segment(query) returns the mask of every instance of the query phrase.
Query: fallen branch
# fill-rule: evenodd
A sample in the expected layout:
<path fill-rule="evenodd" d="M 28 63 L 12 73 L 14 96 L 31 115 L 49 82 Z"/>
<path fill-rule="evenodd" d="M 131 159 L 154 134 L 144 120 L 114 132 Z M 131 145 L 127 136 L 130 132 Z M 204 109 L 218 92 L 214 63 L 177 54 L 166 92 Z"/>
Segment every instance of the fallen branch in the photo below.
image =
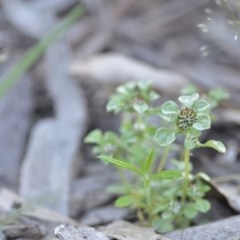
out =
<path fill-rule="evenodd" d="M 92 78 L 97 81 L 105 83 L 113 83 L 117 84 L 130 81 L 137 80 L 148 80 L 152 81 L 153 85 L 158 89 L 165 92 L 172 93 L 177 92 L 181 88 L 189 82 L 186 77 L 180 74 L 165 70 L 161 69 L 155 68 L 149 65 L 123 55 L 111 53 L 112 54 L 102 54 L 85 60 L 75 61 L 70 68 L 70 72 L 75 76 L 79 77 L 80 80 L 83 77 L 88 77 Z"/>

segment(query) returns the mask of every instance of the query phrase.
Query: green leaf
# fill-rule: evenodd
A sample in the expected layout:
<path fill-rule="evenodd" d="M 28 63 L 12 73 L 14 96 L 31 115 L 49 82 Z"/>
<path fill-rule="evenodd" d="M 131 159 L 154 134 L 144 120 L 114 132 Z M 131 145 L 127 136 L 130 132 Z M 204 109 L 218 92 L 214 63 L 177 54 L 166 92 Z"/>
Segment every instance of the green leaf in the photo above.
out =
<path fill-rule="evenodd" d="M 197 138 L 201 135 L 201 131 L 198 130 L 192 127 L 190 129 L 189 127 L 189 132 L 192 137 Z"/>
<path fill-rule="evenodd" d="M 208 147 L 212 148 L 221 153 L 225 153 L 226 151 L 226 149 L 224 145 L 221 141 L 210 140 L 205 143 L 199 143 L 198 142 L 197 147 Z"/>
<path fill-rule="evenodd" d="M 197 210 L 196 209 L 195 204 L 191 203 L 187 204 L 186 204 L 183 210 L 184 215 L 188 218 L 191 219 L 195 218 L 197 214 Z"/>
<path fill-rule="evenodd" d="M 118 138 L 118 137 L 114 132 L 108 131 L 103 135 L 104 141 L 105 142 L 115 142 Z"/>
<path fill-rule="evenodd" d="M 194 105 L 194 109 L 196 109 L 198 111 L 204 111 L 210 107 L 208 106 L 210 106 L 208 102 L 202 99 L 198 100 Z"/>
<path fill-rule="evenodd" d="M 202 130 L 209 129 L 211 124 L 211 120 L 209 116 L 209 115 L 201 113 L 199 114 L 197 114 L 197 118 L 198 118 L 196 123 L 193 124 L 193 128 L 194 128 L 201 131 Z"/>
<path fill-rule="evenodd" d="M 123 100 L 122 96 L 113 95 L 108 102 L 106 106 L 106 108 L 107 112 L 111 112 L 111 111 L 115 113 L 117 113 L 121 111 L 124 107 L 124 98 Z"/>
<path fill-rule="evenodd" d="M 210 182 L 211 179 L 210 178 L 206 173 L 200 172 L 196 174 L 198 175 L 196 176 L 200 176 L 199 177 L 207 182 Z"/>
<path fill-rule="evenodd" d="M 199 95 L 198 93 L 193 93 L 195 94 L 184 96 L 180 96 L 178 99 L 184 106 L 188 108 L 192 108 L 193 105 L 196 101 L 197 99 L 198 101 Z"/>
<path fill-rule="evenodd" d="M 184 147 L 187 147 L 185 148 L 192 150 L 190 149 L 194 149 L 196 144 L 195 143 L 193 139 L 190 137 L 192 136 L 185 138 L 184 143 Z"/>
<path fill-rule="evenodd" d="M 164 212 L 169 210 L 169 204 L 167 203 L 163 203 L 165 204 L 159 204 L 155 206 L 152 212 L 152 214 L 157 214 L 161 212 Z"/>
<path fill-rule="evenodd" d="M 134 103 L 133 106 L 134 110 L 141 114 L 148 110 L 149 108 L 148 104 L 144 103 Z"/>
<path fill-rule="evenodd" d="M 162 233 L 170 232 L 170 231 L 174 230 L 173 221 L 173 219 L 170 219 L 164 220 L 161 218 L 157 218 L 155 219 L 154 219 L 152 224 L 155 229 L 157 229 L 157 232 Z"/>
<path fill-rule="evenodd" d="M 195 208 L 200 212 L 204 213 L 209 211 L 211 207 L 211 206 L 210 202 L 204 199 L 197 199 L 197 200 L 195 204 Z"/>
<path fill-rule="evenodd" d="M 191 136 L 197 138 L 201 135 L 201 131 L 198 130 L 192 127 L 189 129 L 189 131 Z"/>
<path fill-rule="evenodd" d="M 159 94 L 155 93 L 157 92 L 151 91 L 149 94 L 149 99 L 151 102 L 159 98 L 160 97 Z"/>
<path fill-rule="evenodd" d="M 174 179 L 181 178 L 182 176 L 181 172 L 177 170 L 164 170 L 166 171 L 162 171 L 156 174 L 154 174 L 150 177 L 153 179 Z"/>
<path fill-rule="evenodd" d="M 145 163 L 144 170 L 146 172 L 148 172 L 152 163 L 153 159 L 154 153 L 153 149 L 152 149 L 149 154 L 147 159 Z"/>
<path fill-rule="evenodd" d="M 172 130 L 162 127 L 157 130 L 155 134 L 155 138 L 157 142 L 159 145 L 164 147 L 165 146 L 169 145 L 175 141 L 176 137 L 175 132 Z"/>
<path fill-rule="evenodd" d="M 184 172 L 185 167 L 185 163 L 183 161 L 174 159 L 172 161 L 174 165 L 175 167 L 176 165 L 176 167 L 179 171 Z M 188 163 L 188 168 L 190 172 L 192 171 L 193 167 L 191 162 Z"/>
<path fill-rule="evenodd" d="M 172 219 L 174 214 L 170 211 L 165 211 L 163 212 L 161 217 L 163 218 L 161 219 L 167 220 L 168 219 Z"/>
<path fill-rule="evenodd" d="M 100 144 L 102 142 L 103 138 L 102 132 L 101 131 L 97 129 L 98 130 L 94 130 L 92 131 L 85 137 L 84 142 L 87 143 L 91 143 Z"/>
<path fill-rule="evenodd" d="M 114 204 L 116 207 L 127 207 L 131 205 L 135 202 L 135 200 L 132 195 L 124 195 L 126 196 L 122 196 L 118 198 L 117 198 Z"/>
<path fill-rule="evenodd" d="M 116 195 L 122 195 L 126 194 L 130 192 L 129 190 L 130 186 L 127 185 L 120 182 L 120 183 L 111 184 L 111 185 L 107 187 L 106 192 L 113 195 L 113 194 Z"/>
<path fill-rule="evenodd" d="M 162 113 L 162 108 L 157 114 L 163 119 L 168 122 L 175 122 L 178 116 L 178 114 L 166 114 Z"/>
<path fill-rule="evenodd" d="M 210 97 L 217 101 L 219 101 L 223 99 L 227 99 L 229 98 L 229 94 L 225 89 L 218 87 L 219 88 L 215 88 L 210 91 L 209 94 Z"/>
<path fill-rule="evenodd" d="M 167 114 L 171 114 L 178 113 L 179 109 L 178 105 L 173 101 L 169 101 L 165 102 L 162 106 L 162 113 Z"/>
<path fill-rule="evenodd" d="M 66 32 L 72 24 L 76 22 L 83 14 L 85 10 L 82 6 L 78 5 L 77 5 L 63 21 L 64 22 L 61 22 L 59 26 L 51 32 L 38 43 L 28 51 L 26 53 L 16 65 L 10 71 L 6 76 L 1 82 L 0 87 L 0 98 L 12 87 L 21 76 L 31 68 L 34 64 L 43 54 L 47 48 L 48 47 Z"/>
<path fill-rule="evenodd" d="M 120 167 L 126 169 L 127 169 L 140 175 L 142 175 L 142 174 L 141 170 L 135 167 L 135 166 L 128 163 L 111 157 L 105 156 L 100 155 L 100 156 L 97 157 L 104 161 L 112 164 L 118 167 Z"/>
<path fill-rule="evenodd" d="M 148 92 L 151 88 L 151 82 L 149 81 L 141 81 L 137 82 L 137 85 L 141 92 Z"/>
<path fill-rule="evenodd" d="M 189 95 L 192 94 L 197 93 L 197 89 L 195 85 L 191 84 L 190 84 L 186 86 L 181 90 L 181 94 L 185 95 Z"/>
<path fill-rule="evenodd" d="M 136 86 L 136 83 L 135 82 L 131 82 L 126 84 L 125 84 L 118 87 L 117 86 L 116 92 L 124 95 L 128 95 L 130 91 L 131 92 L 132 92 Z"/>

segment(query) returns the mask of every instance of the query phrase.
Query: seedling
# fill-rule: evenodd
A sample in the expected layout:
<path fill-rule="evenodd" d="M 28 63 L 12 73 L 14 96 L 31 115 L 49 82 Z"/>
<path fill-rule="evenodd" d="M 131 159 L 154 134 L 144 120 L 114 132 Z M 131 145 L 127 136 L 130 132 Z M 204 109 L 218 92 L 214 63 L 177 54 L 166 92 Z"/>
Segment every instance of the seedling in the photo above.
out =
<path fill-rule="evenodd" d="M 160 96 L 152 90 L 149 83 L 138 82 L 138 83 L 131 82 L 117 88 L 115 93 L 111 96 L 107 106 L 107 111 L 122 114 L 122 120 L 120 126 L 119 133 L 108 132 L 104 133 L 100 130 L 94 130 L 85 138 L 85 142 L 95 144 L 93 151 L 103 161 L 108 164 L 113 164 L 119 171 L 122 180 L 120 184 L 112 186 L 111 190 L 121 195 L 115 201 L 116 207 L 131 207 L 135 209 L 137 217 L 143 224 L 154 227 L 160 232 L 166 232 L 177 228 L 181 228 L 189 225 L 199 212 L 207 212 L 210 208 L 210 203 L 204 198 L 205 194 L 210 188 L 208 184 L 209 178 L 205 173 L 192 174 L 192 166 L 190 159 L 192 150 L 198 148 L 209 147 L 223 153 L 227 150 L 221 142 L 213 140 L 209 140 L 203 144 L 200 140 L 201 132 L 210 128 L 211 124 L 210 112 L 213 106 L 209 104 L 207 100 L 210 96 L 202 98 L 198 93 L 194 92 L 193 94 L 180 96 L 178 99 L 180 106 L 175 101 L 168 101 L 159 107 L 153 107 L 153 103 Z M 167 169 L 166 168 L 170 153 L 174 155 L 176 159 L 172 160 L 172 167 Z M 152 121 L 157 118 L 157 122 Z M 130 174 L 126 175 L 126 170 Z M 218 99 L 214 102 L 217 103 Z"/>

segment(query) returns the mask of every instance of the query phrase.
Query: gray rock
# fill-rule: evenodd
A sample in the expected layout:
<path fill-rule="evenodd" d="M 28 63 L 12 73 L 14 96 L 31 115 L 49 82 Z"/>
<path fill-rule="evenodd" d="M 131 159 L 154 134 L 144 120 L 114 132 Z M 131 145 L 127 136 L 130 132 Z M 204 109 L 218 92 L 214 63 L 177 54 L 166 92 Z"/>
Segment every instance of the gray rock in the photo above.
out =
<path fill-rule="evenodd" d="M 100 225 L 109 223 L 114 221 L 123 219 L 128 216 L 131 212 L 131 210 L 126 208 L 119 208 L 112 206 L 104 206 L 90 211 L 85 215 L 81 218 L 80 217 L 80 222 L 87 225 Z"/>
<path fill-rule="evenodd" d="M 101 230 L 105 235 L 114 239 L 123 240 L 169 240 L 169 239 L 163 236 L 156 233 L 154 229 L 149 227 L 145 227 L 135 224 L 124 221 L 117 221 L 101 228 Z"/>
<path fill-rule="evenodd" d="M 22 157 L 24 153 L 27 138 L 32 122 L 31 114 L 33 110 L 32 85 L 29 78 L 25 76 L 16 83 L 4 96 L 0 100 L 0 147 L 1 159 L 0 176 L 3 182 L 11 186 L 12 187 L 16 187 L 18 184 L 19 173 Z M 8 70 L 9 66 L 5 68 Z M 2 79 L 0 79 L 1 84 Z"/>
<path fill-rule="evenodd" d="M 42 239 L 46 234 L 47 233 L 45 228 L 43 226 L 34 224 L 36 225 L 31 224 L 27 225 L 21 224 L 23 225 L 17 224 L 19 225 L 12 225 L 4 229 L 3 232 L 7 239 L 16 239 L 20 238 L 27 239 L 36 239 L 34 240 Z"/>
<path fill-rule="evenodd" d="M 230 237 L 225 240 L 240 240 L 240 232 L 237 233 Z"/>
<path fill-rule="evenodd" d="M 76 134 L 71 134 L 74 130 L 65 131 L 60 122 L 50 119 L 39 122 L 36 126 L 35 126 L 31 134 L 27 153 L 25 157 L 23 167 L 22 165 L 21 177 L 20 194 L 26 198 L 37 198 L 46 194 L 49 193 L 49 199 L 44 204 L 67 215 L 68 213 L 68 199 L 69 189 L 72 171 L 71 171 L 73 163 L 76 157 L 76 148 L 73 148 L 73 144 L 76 144 L 77 140 L 74 136 Z"/>
<path fill-rule="evenodd" d="M 235 217 L 227 218 L 227 219 L 215 222 L 209 224 L 205 224 L 200 226 L 192 227 L 180 230 L 175 231 L 171 233 L 165 235 L 171 239 L 178 240 L 202 240 L 200 239 L 209 240 L 230 240 L 235 234 L 239 234 L 240 219 L 240 215 Z"/>
<path fill-rule="evenodd" d="M 6 236 L 1 232 L 0 233 L 0 240 L 6 240 Z"/>
<path fill-rule="evenodd" d="M 113 195 L 107 193 L 106 190 L 107 187 L 117 181 L 118 179 L 114 170 L 108 167 L 103 165 L 104 169 L 103 171 L 96 172 L 92 175 L 80 178 L 78 181 L 73 182 L 72 187 L 71 193 L 70 208 L 70 216 L 76 216 L 76 214 L 86 211 L 90 209 L 95 208 L 104 204 L 110 201 Z"/>
<path fill-rule="evenodd" d="M 86 111 L 85 100 L 76 84 L 68 75 L 68 65 L 70 61 L 70 51 L 67 43 L 63 40 L 54 43 L 46 52 L 45 56 L 47 71 L 46 87 L 54 103 L 55 117 L 41 121 L 36 124 L 31 133 L 21 173 L 20 190 L 21 195 L 26 198 L 31 198 L 40 196 L 51 193 L 55 201 L 44 203 L 49 207 L 65 215 L 69 215 L 69 198 L 70 186 L 73 174 L 76 169 L 76 162 L 79 161 L 78 154 L 81 139 L 85 131 L 86 123 Z M 48 21 L 48 29 L 58 21 L 53 17 L 55 13 L 43 13 Z"/>
<path fill-rule="evenodd" d="M 93 228 L 87 227 L 79 227 L 79 228 L 72 226 L 68 226 L 60 225 L 55 228 L 55 236 L 61 240 L 110 240 L 102 233 L 97 231 Z"/>

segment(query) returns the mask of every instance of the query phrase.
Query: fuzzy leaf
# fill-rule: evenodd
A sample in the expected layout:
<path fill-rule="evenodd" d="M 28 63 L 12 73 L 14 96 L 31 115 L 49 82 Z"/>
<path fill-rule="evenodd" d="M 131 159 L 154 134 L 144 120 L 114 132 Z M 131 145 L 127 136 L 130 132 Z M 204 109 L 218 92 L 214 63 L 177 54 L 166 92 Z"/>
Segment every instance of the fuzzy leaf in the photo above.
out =
<path fill-rule="evenodd" d="M 151 89 L 151 82 L 147 81 L 142 82 L 144 81 L 141 81 L 137 82 L 137 85 L 139 89 L 143 92 L 146 92 Z"/>
<path fill-rule="evenodd" d="M 176 179 L 182 177 L 182 175 L 180 171 L 176 170 L 164 170 L 166 171 L 162 171 L 156 174 L 153 174 L 152 177 L 154 179 Z"/>
<path fill-rule="evenodd" d="M 198 138 L 201 134 L 201 131 L 198 130 L 192 127 L 189 129 L 189 130 L 192 137 Z"/>
<path fill-rule="evenodd" d="M 134 110 L 139 113 L 141 114 L 148 110 L 149 108 L 148 104 L 144 103 L 134 103 L 133 106 Z"/>
<path fill-rule="evenodd" d="M 181 94 L 185 95 L 189 95 L 192 94 L 197 93 L 197 89 L 195 85 L 191 84 L 190 84 L 186 86 L 181 90 Z"/>
<path fill-rule="evenodd" d="M 173 101 L 169 101 L 165 102 L 162 106 L 162 113 L 167 114 L 171 114 L 178 113 L 179 109 L 178 105 Z"/>
<path fill-rule="evenodd" d="M 125 84 L 118 87 L 117 86 L 116 92 L 124 95 L 128 95 L 129 93 L 129 92 L 133 91 L 136 86 L 136 83 L 135 82 L 131 82 L 126 84 Z"/>
<path fill-rule="evenodd" d="M 204 213 L 209 211 L 211 207 L 211 204 L 209 203 L 210 202 L 204 199 L 198 199 L 195 204 L 195 208 L 200 212 Z"/>
<path fill-rule="evenodd" d="M 174 131 L 163 127 L 164 128 L 159 128 L 156 132 L 155 136 L 156 140 L 160 146 L 164 146 L 162 147 L 169 145 L 174 142 L 176 138 L 175 133 Z"/>
<path fill-rule="evenodd" d="M 97 157 L 104 161 L 112 164 L 118 167 L 120 167 L 126 169 L 127 169 L 140 175 L 142 175 L 142 174 L 141 170 L 140 170 L 133 165 L 130 164 L 124 161 L 116 159 L 111 157 L 105 156 L 100 155 L 100 156 Z"/>
<path fill-rule="evenodd" d="M 84 142 L 87 143 L 91 143 L 100 144 L 103 138 L 102 132 L 101 131 L 97 129 L 97 130 L 92 131 L 85 137 Z"/>
<path fill-rule="evenodd" d="M 211 179 L 210 178 L 206 173 L 200 172 L 196 175 L 198 176 L 202 179 L 206 181 L 206 182 L 210 182 Z"/>
<path fill-rule="evenodd" d="M 172 219 L 162 220 L 164 219 L 157 218 L 157 219 L 153 221 L 153 225 L 155 229 L 156 228 L 158 232 L 163 233 L 169 232 L 173 230 L 174 230 L 174 225 L 173 227 Z"/>
<path fill-rule="evenodd" d="M 205 143 L 199 143 L 198 142 L 197 147 L 208 147 L 212 148 L 221 153 L 225 153 L 226 151 L 226 149 L 224 145 L 221 141 L 210 140 Z"/>
<path fill-rule="evenodd" d="M 198 118 L 197 122 L 193 124 L 193 128 L 194 128 L 201 131 L 202 130 L 209 129 L 211 124 L 211 120 L 209 116 L 206 114 L 200 113 L 202 114 L 198 114 L 197 117 Z"/>
<path fill-rule="evenodd" d="M 198 111 L 204 111 L 210 107 L 208 106 L 210 106 L 208 102 L 202 99 L 198 100 L 194 105 L 194 109 L 196 109 Z"/>
<path fill-rule="evenodd" d="M 186 139 L 185 137 L 184 143 L 184 147 L 186 147 L 186 148 L 191 150 L 191 149 L 195 148 L 195 143 L 191 137 L 187 137 Z"/>
<path fill-rule="evenodd" d="M 144 171 L 147 172 L 148 172 L 151 166 L 153 160 L 154 152 L 155 151 L 151 150 L 145 163 L 144 167 Z"/>
<path fill-rule="evenodd" d="M 122 195 L 128 193 L 129 193 L 129 187 L 124 184 L 120 183 L 114 183 L 116 184 L 111 184 L 111 185 L 107 187 L 106 192 L 113 195 Z"/>
<path fill-rule="evenodd" d="M 114 111 L 112 112 L 117 113 L 121 111 L 124 107 L 124 98 L 123 100 L 122 96 L 113 96 L 109 101 L 106 106 L 107 113 L 108 112 Z"/>
<path fill-rule="evenodd" d="M 117 198 L 114 204 L 116 207 L 127 207 L 131 205 L 133 202 L 134 204 L 135 198 L 134 200 L 133 196 L 129 195 L 124 195 L 126 196 L 122 196 L 118 198 Z"/>
<path fill-rule="evenodd" d="M 217 87 L 219 88 L 212 89 L 209 93 L 210 97 L 216 100 L 217 101 L 219 101 L 223 99 L 227 99 L 229 98 L 229 94 L 225 89 L 221 88 Z"/>
<path fill-rule="evenodd" d="M 159 98 L 160 97 L 159 94 L 155 93 L 157 92 L 151 91 L 149 94 L 149 100 L 152 101 L 153 101 Z"/>
<path fill-rule="evenodd" d="M 181 96 L 177 99 L 184 105 L 184 106 L 188 108 L 192 108 L 193 105 L 199 97 L 199 94 L 197 93 L 195 93 L 191 95 Z"/>
<path fill-rule="evenodd" d="M 177 118 L 178 114 L 165 114 L 162 112 L 162 108 L 157 114 L 163 119 L 168 122 L 175 122 Z"/>
<path fill-rule="evenodd" d="M 187 204 L 185 205 L 187 206 L 185 206 L 183 211 L 185 216 L 190 219 L 192 219 L 196 217 L 197 213 L 196 207 L 195 204 L 191 203 Z"/>

